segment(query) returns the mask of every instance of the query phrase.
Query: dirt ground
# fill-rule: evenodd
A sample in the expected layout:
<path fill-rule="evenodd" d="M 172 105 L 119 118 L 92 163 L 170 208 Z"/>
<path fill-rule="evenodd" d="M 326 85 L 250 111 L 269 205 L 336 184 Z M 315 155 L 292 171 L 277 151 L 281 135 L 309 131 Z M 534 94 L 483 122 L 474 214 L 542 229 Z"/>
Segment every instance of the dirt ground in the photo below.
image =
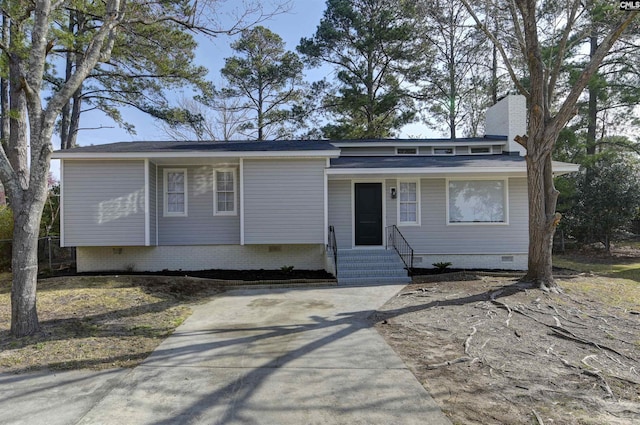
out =
<path fill-rule="evenodd" d="M 191 314 L 190 304 L 206 301 L 212 296 L 222 292 L 221 288 L 206 281 L 184 277 L 133 276 L 89 277 L 61 277 L 42 280 L 38 284 L 38 312 L 41 330 L 34 335 L 22 338 L 15 338 L 10 335 L 10 275 L 0 275 L 0 372 L 18 373 L 40 369 L 59 370 L 88 368 L 99 369 L 118 367 L 134 367 L 142 361 Z"/>
<path fill-rule="evenodd" d="M 402 358 L 455 424 L 640 424 L 640 282 L 585 274 L 560 278 L 564 294 L 550 294 L 519 284 L 515 278 L 461 276 L 455 281 L 411 284 L 371 318 L 377 329 Z"/>

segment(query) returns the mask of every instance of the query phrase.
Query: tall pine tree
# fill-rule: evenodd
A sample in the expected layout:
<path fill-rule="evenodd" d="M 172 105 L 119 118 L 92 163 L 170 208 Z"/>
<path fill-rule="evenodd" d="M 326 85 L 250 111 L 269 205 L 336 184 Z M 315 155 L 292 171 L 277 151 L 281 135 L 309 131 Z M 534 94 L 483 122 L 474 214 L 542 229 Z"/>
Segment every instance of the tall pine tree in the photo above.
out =
<path fill-rule="evenodd" d="M 322 129 L 323 136 L 329 138 L 381 138 L 393 136 L 404 125 L 413 121 L 416 114 L 416 106 L 409 89 L 424 70 L 428 57 L 425 47 L 415 36 L 416 15 L 415 2 L 402 0 L 328 0 L 326 9 L 314 37 L 301 39 L 298 49 L 310 66 L 328 65 L 334 69 L 336 81 L 331 90 L 324 94 L 323 105 L 328 123 Z"/>

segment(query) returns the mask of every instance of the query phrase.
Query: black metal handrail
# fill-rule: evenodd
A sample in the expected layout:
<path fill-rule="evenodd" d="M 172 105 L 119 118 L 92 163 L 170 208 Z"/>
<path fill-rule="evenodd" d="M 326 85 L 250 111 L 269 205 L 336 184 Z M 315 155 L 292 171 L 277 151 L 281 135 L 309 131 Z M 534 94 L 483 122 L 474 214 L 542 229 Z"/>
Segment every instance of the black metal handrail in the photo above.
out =
<path fill-rule="evenodd" d="M 330 225 L 329 228 L 327 246 L 327 250 L 331 251 L 333 256 L 336 276 L 337 276 L 338 268 L 337 258 L 338 252 L 334 226 Z"/>
<path fill-rule="evenodd" d="M 396 225 L 391 225 L 386 228 L 387 238 L 387 250 L 391 245 L 399 255 L 410 274 L 414 266 L 413 265 L 414 251 L 405 238 L 398 229 Z"/>

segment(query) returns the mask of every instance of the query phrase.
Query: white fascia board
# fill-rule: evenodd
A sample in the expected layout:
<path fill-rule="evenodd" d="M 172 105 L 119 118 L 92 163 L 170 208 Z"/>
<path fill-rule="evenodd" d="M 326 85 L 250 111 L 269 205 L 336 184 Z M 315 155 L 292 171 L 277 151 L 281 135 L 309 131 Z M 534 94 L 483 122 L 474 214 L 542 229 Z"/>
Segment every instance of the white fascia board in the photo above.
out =
<path fill-rule="evenodd" d="M 337 149 L 335 150 L 307 151 L 281 151 L 267 152 L 263 151 L 255 152 L 234 151 L 212 152 L 208 151 L 152 152 L 63 152 L 54 152 L 51 159 L 83 159 L 94 160 L 117 159 L 145 159 L 174 158 L 230 158 L 261 159 L 259 158 L 279 159 L 298 158 L 296 159 L 313 158 L 337 158 L 341 151 Z"/>
<path fill-rule="evenodd" d="M 331 176 L 350 175 L 383 175 L 387 174 L 392 175 L 450 175 L 457 174 L 461 175 L 472 174 L 483 174 L 487 175 L 500 174 L 507 174 L 512 177 L 525 176 L 527 175 L 526 167 L 524 163 L 521 167 L 447 167 L 403 168 L 335 168 L 327 170 L 327 174 Z M 576 164 L 553 161 L 553 171 L 556 176 L 578 171 L 580 167 Z"/>
<path fill-rule="evenodd" d="M 500 145 L 507 145 L 507 140 L 492 140 L 470 141 L 440 141 L 436 142 L 422 141 L 414 141 L 410 140 L 406 141 L 393 141 L 377 142 L 331 142 L 331 144 L 339 148 L 346 147 L 354 148 L 361 147 L 365 148 L 368 147 L 406 147 L 453 146 Z"/>
<path fill-rule="evenodd" d="M 515 174 L 519 174 L 526 175 L 526 168 L 522 167 L 494 167 L 490 168 L 484 167 L 439 167 L 429 168 L 426 167 L 422 168 L 336 168 L 327 170 L 327 175 L 378 175 L 383 174 L 398 175 L 415 174 L 413 175 L 448 174 Z"/>
<path fill-rule="evenodd" d="M 579 171 L 579 165 L 571 163 L 561 162 L 557 161 L 553 161 L 552 164 L 553 173 L 556 175 L 562 175 L 570 173 Z"/>

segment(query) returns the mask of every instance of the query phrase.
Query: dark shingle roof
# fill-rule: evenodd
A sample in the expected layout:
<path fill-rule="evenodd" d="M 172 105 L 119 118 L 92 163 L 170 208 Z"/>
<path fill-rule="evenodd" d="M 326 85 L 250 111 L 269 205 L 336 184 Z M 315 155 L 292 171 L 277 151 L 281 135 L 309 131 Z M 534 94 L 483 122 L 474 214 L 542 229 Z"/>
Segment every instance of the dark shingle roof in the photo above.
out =
<path fill-rule="evenodd" d="M 293 151 L 305 151 L 334 150 L 338 149 L 327 141 L 317 141 L 296 140 L 294 141 L 183 141 L 178 142 L 166 141 L 154 141 L 124 142 L 78 147 L 68 150 L 56 152 L 75 153 L 143 153 L 174 152 L 201 152 L 205 151 L 230 152 Z"/>
<path fill-rule="evenodd" d="M 520 167 L 525 168 L 525 158 L 513 155 L 460 155 L 458 156 L 389 156 L 385 157 L 375 156 L 347 156 L 331 159 L 331 168 L 413 168 L 466 167 Z"/>
<path fill-rule="evenodd" d="M 507 141 L 507 136 L 492 135 L 488 135 L 483 137 L 457 138 L 453 140 L 449 138 L 408 139 L 358 139 L 336 140 L 331 142 L 342 144 L 354 144 L 387 143 L 395 145 L 404 145 L 429 143 L 448 144 L 457 144 L 455 145 L 470 143 L 476 143 L 480 142 L 485 143 L 490 143 L 495 142 L 501 144 Z"/>

